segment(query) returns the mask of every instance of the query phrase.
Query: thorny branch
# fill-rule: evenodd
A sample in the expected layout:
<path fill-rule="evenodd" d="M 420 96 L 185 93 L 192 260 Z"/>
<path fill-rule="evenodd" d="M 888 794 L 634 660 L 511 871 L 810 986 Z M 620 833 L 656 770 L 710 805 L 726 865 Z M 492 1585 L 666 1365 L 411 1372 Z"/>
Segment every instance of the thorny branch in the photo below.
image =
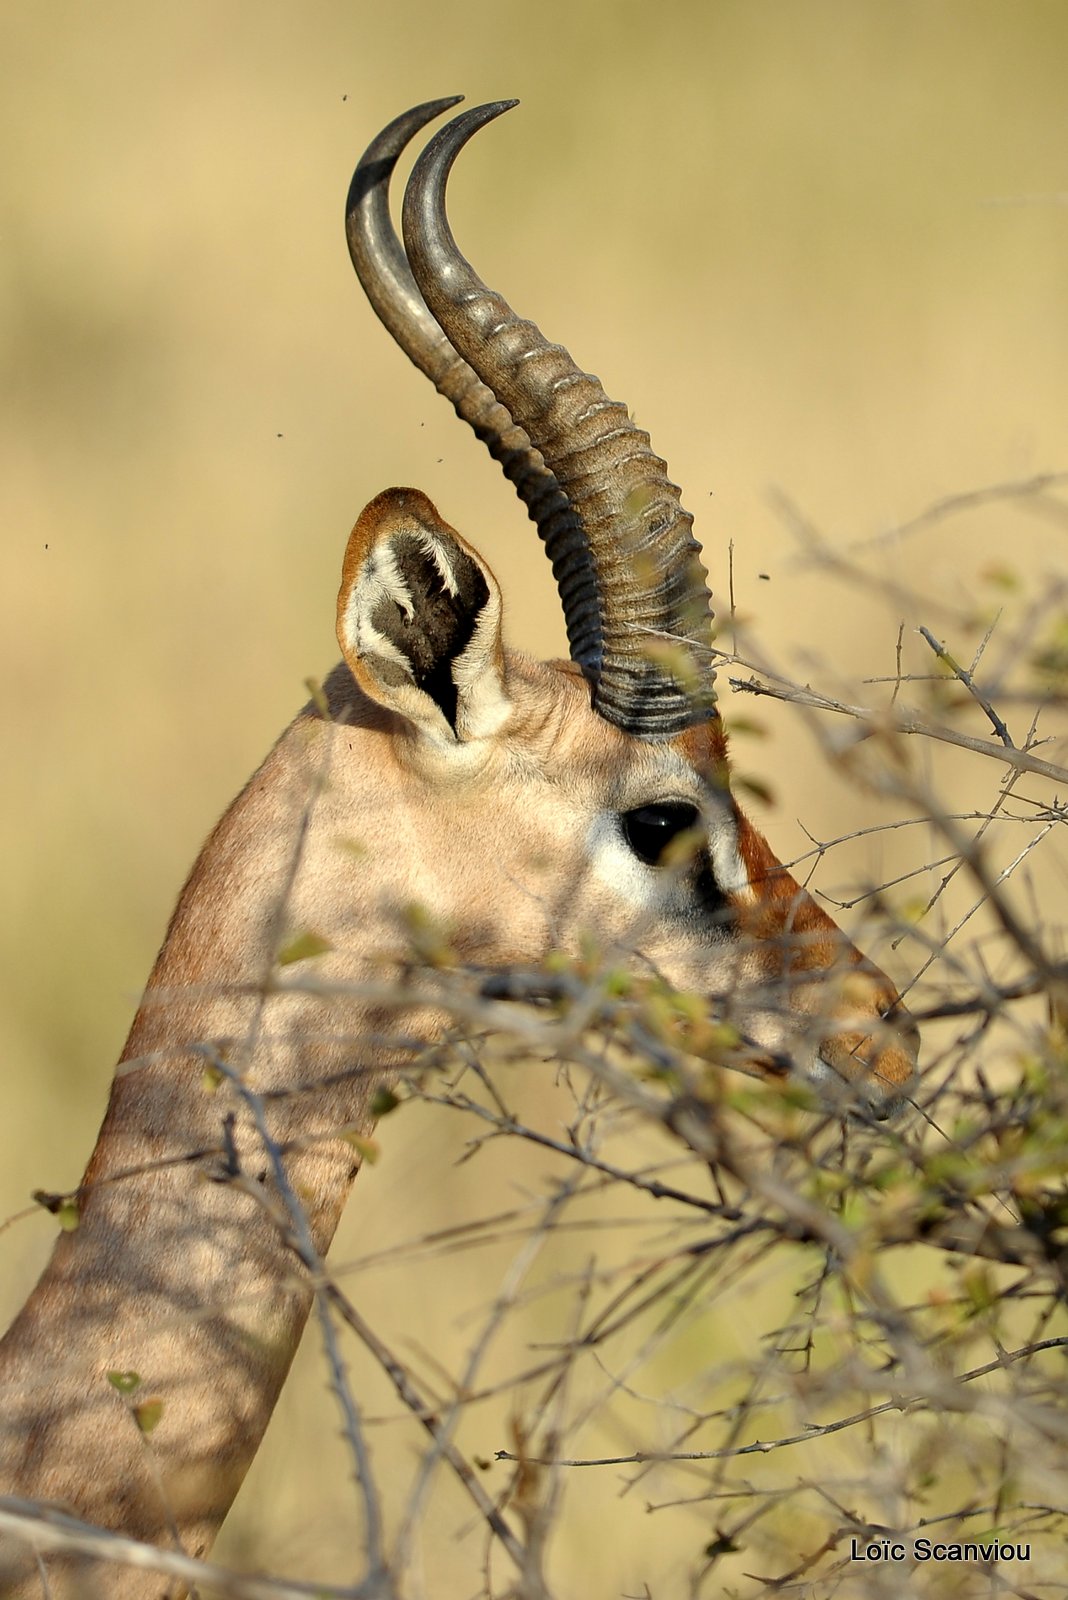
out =
<path fill-rule="evenodd" d="M 448 946 L 429 963 L 415 948 L 401 975 L 346 989 L 309 976 L 264 974 L 264 987 L 373 1003 L 393 1055 L 409 1062 L 379 1137 L 387 1169 L 411 1122 L 426 1114 L 457 1173 L 474 1178 L 480 1210 L 444 1226 L 439 1198 L 413 1192 L 410 1235 L 321 1261 L 286 1169 L 293 1147 L 271 1137 L 271 1103 L 207 1041 L 206 1055 L 256 1129 L 274 1179 L 272 1197 L 253 1183 L 315 1294 L 330 1386 L 361 1495 L 365 1574 L 339 1588 L 239 1573 L 82 1526 L 53 1508 L 0 1500 L 0 1526 L 39 1545 L 127 1564 L 237 1600 L 409 1600 L 425 1592 L 418 1575 L 448 1479 L 483 1536 L 482 1558 L 466 1564 L 464 1594 L 547 1600 L 561 1550 L 595 1593 L 599 1559 L 634 1540 L 633 1593 L 823 1596 L 884 1593 L 844 1555 L 850 1539 L 875 1534 L 1030 1542 L 1029 1562 L 987 1561 L 990 1593 L 1054 1594 L 1068 1531 L 1068 1419 L 1063 1382 L 1068 1291 L 1068 973 L 1063 922 L 1048 888 L 1062 882 L 1068 768 L 1049 756 L 1068 681 L 1054 649 L 1021 646 L 1055 620 L 1056 586 L 982 622 L 977 643 L 956 614 L 939 613 L 939 637 L 926 626 L 924 597 L 872 584 L 898 608 L 887 630 L 888 672 L 861 694 L 826 677 L 805 683 L 748 651 L 734 688 L 799 709 L 820 759 L 890 811 L 850 837 L 887 850 L 884 869 L 833 888 L 837 906 L 864 908 L 863 944 L 878 960 L 897 947 L 895 976 L 926 1036 L 925 1074 L 909 1108 L 884 1124 L 799 1084 L 786 1056 L 760 1081 L 738 1071 L 746 1043 L 730 994 L 677 995 L 651 970 L 594 947 L 502 973 L 474 969 Z M 808 560 L 861 584 L 865 559 L 984 505 L 1064 518 L 1065 473 L 944 499 L 869 546 L 829 555 L 810 519 L 789 510 Z M 372 1288 L 380 1275 L 404 1267 L 435 1312 L 418 1334 L 381 1323 Z M 824 893 L 849 840 L 814 834 L 812 892 Z M 432 1050 L 405 1035 L 404 1018 L 426 1005 L 449 1019 Z M 901 663 L 914 637 L 935 653 L 940 675 L 908 675 Z M 385 1415 L 357 1397 L 371 1365 L 386 1376 Z M 949 760 L 957 750 L 978 755 L 966 795 Z M 642 1483 L 652 1516 L 633 1534 L 633 1488 Z M 918 1567 L 908 1569 L 917 1596 L 949 1593 Z M 61 1215 L 76 1192 L 38 1194 L 38 1204 Z M 467 1290 L 447 1316 L 440 1309 L 451 1276 Z M 856 738 L 837 738 L 824 713 L 852 721 Z M 372 1040 L 351 1040 L 354 1073 Z M 393 1437 L 402 1466 L 380 1466 Z M 924 741 L 923 760 L 904 754 L 914 734 Z M 591 1527 L 600 1549 L 582 1567 Z"/>
<path fill-rule="evenodd" d="M 1000 761 L 1018 771 L 1037 775 L 1068 787 L 1068 768 L 1032 755 L 1030 748 L 1020 749 L 976 737 L 944 723 L 933 723 L 916 710 L 897 702 L 892 711 L 846 702 L 808 687 L 782 681 L 769 681 L 766 672 L 760 679 L 755 676 L 746 679 L 730 676 L 729 683 L 736 692 L 778 699 L 790 704 L 818 711 L 830 712 L 854 719 L 862 725 L 860 738 L 879 733 L 915 735 Z"/>
<path fill-rule="evenodd" d="M 348 1589 L 243 1574 L 173 1551 L 169 1551 L 86 1524 L 50 1506 L 0 1495 L 0 1530 L 29 1539 L 37 1550 L 90 1556 L 106 1563 L 116 1563 L 166 1577 L 192 1588 L 215 1590 L 235 1600 L 386 1600 L 389 1592 L 379 1581 L 367 1581 Z"/>

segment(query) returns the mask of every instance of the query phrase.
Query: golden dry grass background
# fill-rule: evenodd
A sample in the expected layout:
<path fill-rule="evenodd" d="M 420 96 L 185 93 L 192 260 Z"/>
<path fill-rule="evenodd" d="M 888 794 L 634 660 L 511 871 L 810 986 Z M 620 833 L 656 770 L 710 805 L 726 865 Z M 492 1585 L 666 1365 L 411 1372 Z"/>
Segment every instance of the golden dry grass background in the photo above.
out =
<path fill-rule="evenodd" d="M 781 487 L 835 543 L 873 534 L 954 491 L 1068 466 L 1068 98 L 1068 8 L 1052 0 L 717 0 L 495 8 L 472 4 L 188 3 L 178 9 L 55 0 L 48 7 L 6 6 L 0 19 L 0 310 L 4 355 L 0 473 L 4 774 L 0 1157 L 0 1217 L 19 1209 L 30 1189 L 76 1183 L 132 1012 L 182 878 L 208 828 L 304 696 L 303 679 L 333 664 L 332 606 L 346 532 L 367 499 L 391 483 L 415 483 L 489 559 L 504 587 L 510 640 L 545 655 L 564 649 L 551 578 L 530 527 L 496 470 L 389 342 L 361 300 L 342 241 L 342 205 L 355 157 L 398 109 L 444 93 L 524 102 L 465 152 L 451 187 L 455 233 L 482 273 L 628 403 L 683 486 L 723 611 L 730 538 L 737 604 L 774 655 L 832 686 L 893 669 L 898 610 L 795 563 L 796 548 L 770 493 Z M 307 1576 L 353 1569 L 325 1540 L 347 1498 L 343 1455 L 321 1462 L 334 1425 L 311 1359 L 237 1511 L 232 1548 Z M 1066 571 L 1063 534 L 1012 509 L 949 523 L 888 554 L 887 569 L 931 596 L 930 626 L 992 561 L 1010 561 L 1033 589 Z M 488 1168 L 469 1180 L 432 1122 L 418 1120 L 361 1184 L 338 1249 L 342 1258 L 480 1202 Z M 863 799 L 828 775 L 805 728 L 786 712 L 760 710 L 772 738 L 739 746 L 739 761 L 776 789 L 767 829 L 785 857 L 804 846 L 798 820 L 824 838 L 872 819 Z M 492 1287 L 451 1265 L 432 1279 L 409 1267 L 368 1281 L 384 1327 L 426 1326 L 431 1293 L 442 1338 L 463 1342 L 460 1308 L 482 1303 Z M 53 1230 L 43 1213 L 4 1234 L 0 1290 L 7 1310 L 30 1284 Z M 614 1521 L 605 1594 L 642 1575 L 641 1551 L 660 1535 L 634 1508 Z M 916 847 L 896 840 L 884 858 L 865 845 L 834 858 L 834 882 L 917 864 Z M 466 1595 L 464 1547 L 451 1547 L 430 1593 Z M 961 802 L 988 805 L 996 774 L 962 762 Z M 1052 919 L 1064 899 L 1064 868 L 1052 856 L 1036 890 Z M 563 1540 L 563 1571 L 589 1578 L 581 1518 Z M 579 1507 L 605 1516 L 616 1485 L 602 1482 Z"/>

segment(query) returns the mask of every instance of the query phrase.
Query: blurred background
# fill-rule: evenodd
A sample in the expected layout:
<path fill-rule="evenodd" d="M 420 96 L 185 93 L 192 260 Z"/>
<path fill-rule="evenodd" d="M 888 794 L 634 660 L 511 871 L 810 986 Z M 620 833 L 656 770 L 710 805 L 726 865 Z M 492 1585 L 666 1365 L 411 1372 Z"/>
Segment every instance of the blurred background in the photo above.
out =
<path fill-rule="evenodd" d="M 732 540 L 734 603 L 762 650 L 832 691 L 893 671 L 901 621 L 905 668 L 932 669 L 913 631 L 924 622 L 966 657 L 969 639 L 946 630 L 1000 582 L 1028 603 L 1064 575 L 1064 527 L 1001 503 L 877 546 L 870 587 L 802 561 L 782 496 L 836 549 L 879 535 L 948 495 L 1068 467 L 1068 96 L 1068 9 L 1058 0 L 676 0 L 490 9 L 484 5 L 190 0 L 180 8 L 54 0 L 46 7 L 6 6 L 0 19 L 0 338 L 0 641 L 4 731 L 0 1218 L 20 1211 L 31 1189 L 73 1186 L 90 1149 L 115 1061 L 178 889 L 206 832 L 335 655 L 332 609 L 347 531 L 366 501 L 389 484 L 416 484 L 489 560 L 502 583 L 510 641 L 540 655 L 565 653 L 552 579 L 530 526 L 491 462 L 393 346 L 361 299 L 343 244 L 342 207 L 354 162 L 371 136 L 402 108 L 447 93 L 524 102 L 465 151 L 449 191 L 454 230 L 480 272 L 628 404 L 685 491 L 723 616 Z M 344 1457 L 322 1468 L 335 1427 L 314 1351 L 255 1472 L 220 1553 L 324 1579 L 352 1572 Z M 768 737 L 737 737 L 738 766 L 772 791 L 761 820 L 784 859 L 883 815 L 821 762 L 809 728 L 787 707 L 742 705 Z M 463 1211 L 469 1171 L 431 1123 L 413 1118 L 397 1154 L 361 1178 L 338 1258 Z M 834 891 L 895 876 L 935 852 L 894 835 L 834 852 L 815 882 Z M 0 1311 L 17 1304 L 45 1256 L 55 1223 L 40 1212 L 4 1232 Z M 640 1579 L 652 1526 L 631 1507 L 609 1542 L 604 1594 Z M 361 1303 L 395 1331 L 427 1306 L 428 1280 L 392 1272 Z M 446 1272 L 456 1303 L 439 1302 L 440 1340 L 465 1347 L 460 1308 L 492 1292 L 484 1264 Z M 962 806 L 988 807 L 1000 773 L 966 757 L 941 773 Z M 1051 852 L 1028 892 L 1039 918 L 1060 919 L 1065 868 Z M 581 1519 L 563 1522 L 557 1559 L 577 1584 L 590 1558 Z M 448 1543 L 430 1591 L 466 1595 L 469 1549 Z M 618 1490 L 612 1479 L 574 1490 L 587 1514 L 607 1515 Z M 920 593 L 918 610 L 879 589 L 885 579 Z M 402 1476 L 413 1439 L 400 1439 L 387 1470 Z M 420 1183 L 396 1182 L 401 1161 L 418 1163 Z"/>

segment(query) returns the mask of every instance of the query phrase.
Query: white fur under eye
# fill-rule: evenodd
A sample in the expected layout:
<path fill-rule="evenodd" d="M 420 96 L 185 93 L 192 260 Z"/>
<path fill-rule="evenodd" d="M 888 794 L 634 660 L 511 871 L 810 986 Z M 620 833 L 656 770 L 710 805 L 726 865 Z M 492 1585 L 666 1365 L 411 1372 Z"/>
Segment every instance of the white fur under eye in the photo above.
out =
<path fill-rule="evenodd" d="M 737 829 L 733 815 L 725 810 L 710 819 L 708 827 L 708 844 L 710 861 L 714 877 L 721 892 L 750 900 L 754 897 L 746 868 L 738 847 Z"/>
<path fill-rule="evenodd" d="M 593 877 L 606 885 L 633 907 L 643 909 L 652 907 L 663 894 L 663 881 L 658 882 L 657 869 L 648 866 L 639 860 L 624 839 L 617 816 L 613 813 L 599 813 L 594 820 L 587 835 L 587 852 Z"/>

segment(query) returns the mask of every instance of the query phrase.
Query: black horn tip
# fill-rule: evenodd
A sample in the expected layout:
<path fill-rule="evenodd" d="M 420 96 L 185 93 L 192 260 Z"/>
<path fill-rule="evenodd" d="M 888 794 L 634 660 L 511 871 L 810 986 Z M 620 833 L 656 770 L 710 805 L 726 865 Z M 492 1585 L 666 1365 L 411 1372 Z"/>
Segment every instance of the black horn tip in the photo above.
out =
<path fill-rule="evenodd" d="M 353 217 L 371 191 L 389 179 L 400 155 L 416 134 L 433 119 L 463 101 L 464 95 L 454 95 L 422 103 L 399 115 L 373 139 L 360 158 L 351 181 L 345 205 L 346 225 L 351 230 Z"/>
<path fill-rule="evenodd" d="M 521 101 L 516 97 L 486 103 L 470 108 L 453 119 L 453 124 L 460 122 L 476 127 L 484 125 L 519 105 Z"/>
<path fill-rule="evenodd" d="M 455 146 L 454 153 L 460 149 L 478 130 L 520 104 L 518 97 L 487 103 L 470 108 L 453 119 L 435 135 L 435 141 L 442 145 Z"/>
<path fill-rule="evenodd" d="M 517 99 L 492 102 L 468 109 L 452 119 L 436 132 L 417 159 L 406 188 L 402 209 L 402 229 L 409 263 L 433 312 L 433 303 L 428 297 L 428 286 L 438 270 L 444 274 L 446 261 L 470 274 L 470 268 L 460 255 L 445 213 L 445 190 L 451 170 L 459 153 L 478 130 L 520 103 Z"/>
<path fill-rule="evenodd" d="M 426 187 L 433 187 L 435 180 L 442 185 L 459 152 L 478 130 L 520 104 L 519 99 L 507 99 L 476 106 L 461 113 L 437 131 L 417 162 L 414 188 L 418 191 Z"/>

